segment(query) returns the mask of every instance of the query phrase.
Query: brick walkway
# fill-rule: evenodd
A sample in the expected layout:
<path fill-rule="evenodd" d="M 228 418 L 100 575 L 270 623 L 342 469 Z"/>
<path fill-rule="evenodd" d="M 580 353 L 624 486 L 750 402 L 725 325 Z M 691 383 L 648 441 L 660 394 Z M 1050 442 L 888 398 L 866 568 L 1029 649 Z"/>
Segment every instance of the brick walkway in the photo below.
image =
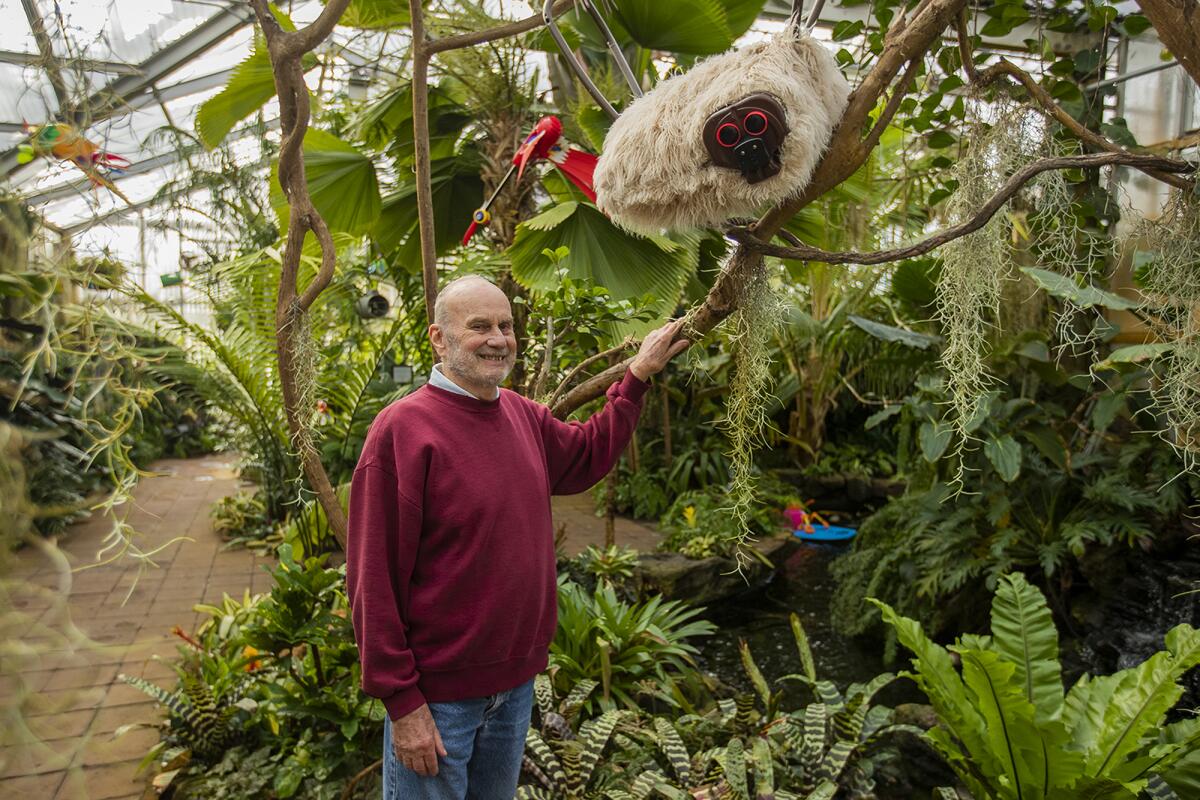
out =
<path fill-rule="evenodd" d="M 104 800 L 142 797 L 146 779 L 136 774 L 137 764 L 159 737 L 157 729 L 138 728 L 113 736 L 121 726 L 162 720 L 156 705 L 147 695 L 117 679 L 119 673 L 140 676 L 169 689 L 174 687 L 174 674 L 167 663 L 174 658 L 179 641 L 170 631 L 175 624 L 191 632 L 201 619 L 191 608 L 201 602 L 219 602 L 224 592 L 240 597 L 244 590 L 265 591 L 272 582 L 262 567 L 268 561 L 245 550 L 221 551 L 222 541 L 212 533 L 208 512 L 215 501 L 238 490 L 238 482 L 225 457 L 156 461 L 156 476 L 143 479 L 136 488 L 128 522 L 141 534 L 140 545 L 146 551 L 184 534 L 193 540 L 171 544 L 154 558 L 159 567 L 142 571 L 128 558 L 73 574 L 68 603 L 55 603 L 60 577 L 49 557 L 28 548 L 18 554 L 12 574 L 5 579 L 14 609 L 6 630 L 21 630 L 25 647 L 20 675 L 0 675 L 0 797 L 36 800 Z M 566 551 L 572 556 L 604 540 L 604 519 L 596 517 L 590 493 L 553 499 L 555 523 L 567 525 Z M 60 549 L 73 568 L 93 563 L 111 524 L 99 517 L 71 526 Z M 615 541 L 651 553 L 660 537 L 654 529 L 618 517 Z M 62 634 L 73 624 L 89 640 L 69 645 Z"/>
<path fill-rule="evenodd" d="M 156 723 L 162 717 L 146 694 L 116 679 L 118 673 L 137 675 L 172 689 L 173 673 L 165 661 L 175 656 L 178 639 L 169 632 L 175 624 L 192 631 L 199 617 L 191 608 L 199 602 L 218 602 L 225 592 L 239 597 L 246 588 L 263 591 L 271 582 L 260 566 L 265 561 L 246 550 L 220 552 L 221 542 L 212 532 L 208 512 L 214 501 L 237 490 L 238 483 L 225 457 L 157 461 L 153 468 L 164 475 L 145 478 L 137 486 L 128 520 L 140 534 L 139 545 L 146 551 L 184 534 L 194 540 L 172 544 L 154 558 L 159 567 L 140 571 L 129 558 L 74 574 L 68 602 L 54 607 L 59 576 L 48 557 L 28 547 L 17 555 L 15 570 L 6 580 L 11 589 L 14 620 L 27 631 L 20 675 L 0 675 L 0 708 L 5 709 L 0 745 L 0 797 L 36 800 L 141 798 L 145 780 L 135 775 L 136 764 L 159 737 L 157 730 L 141 728 L 113 737 L 119 727 L 133 723 Z M 73 568 L 93 562 L 109 530 L 108 519 L 96 518 L 71 526 L 61 548 Z M 62 635 L 72 622 L 91 641 L 69 644 Z M 17 721 L 23 718 L 29 729 L 23 731 Z"/>

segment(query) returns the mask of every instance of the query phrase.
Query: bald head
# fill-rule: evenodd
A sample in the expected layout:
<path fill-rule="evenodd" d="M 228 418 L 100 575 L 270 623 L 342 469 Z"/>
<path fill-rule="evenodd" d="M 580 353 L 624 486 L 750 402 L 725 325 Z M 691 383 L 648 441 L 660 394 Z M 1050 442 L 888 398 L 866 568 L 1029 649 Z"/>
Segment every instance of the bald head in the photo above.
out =
<path fill-rule="evenodd" d="M 497 294 L 508 302 L 503 292 L 488 279 L 478 275 L 466 275 L 452 280 L 441 289 L 435 301 L 433 323 L 444 328 L 448 325 L 453 313 L 461 314 L 463 305 L 468 305 L 476 298 L 494 299 Z"/>
<path fill-rule="evenodd" d="M 515 363 L 517 349 L 511 305 L 503 291 L 483 277 L 472 275 L 453 280 L 442 289 L 435 302 L 433 323 L 429 326 L 430 340 L 442 363 L 442 370 L 446 377 L 480 399 L 493 399 Z"/>

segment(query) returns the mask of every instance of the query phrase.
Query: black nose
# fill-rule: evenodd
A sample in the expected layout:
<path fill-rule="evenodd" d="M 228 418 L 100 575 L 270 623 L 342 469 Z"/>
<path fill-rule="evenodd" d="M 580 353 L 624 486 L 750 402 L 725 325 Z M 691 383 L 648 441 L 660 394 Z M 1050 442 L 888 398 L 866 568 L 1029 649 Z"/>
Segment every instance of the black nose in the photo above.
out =
<path fill-rule="evenodd" d="M 734 151 L 739 163 L 739 168 L 744 178 L 751 183 L 755 183 L 771 177 L 779 171 L 778 159 L 767 147 L 763 139 L 755 137 L 746 139 L 736 147 Z"/>

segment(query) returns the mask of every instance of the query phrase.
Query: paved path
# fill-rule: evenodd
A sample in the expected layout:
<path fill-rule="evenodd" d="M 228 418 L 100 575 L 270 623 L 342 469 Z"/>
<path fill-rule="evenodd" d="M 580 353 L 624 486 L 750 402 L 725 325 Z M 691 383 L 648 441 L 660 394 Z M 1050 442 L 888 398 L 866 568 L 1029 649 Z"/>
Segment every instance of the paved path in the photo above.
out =
<path fill-rule="evenodd" d="M 3 581 L 14 608 L 2 629 L 19 634 L 28 652 L 19 658 L 20 674 L 0 674 L 0 797 L 36 800 L 104 800 L 142 797 L 146 779 L 136 774 L 137 763 L 159 738 L 157 729 L 139 728 L 114 736 L 119 727 L 135 723 L 156 723 L 163 717 L 147 695 L 117 679 L 119 673 L 140 676 L 171 690 L 175 676 L 169 666 L 180 642 L 170 631 L 177 624 L 190 633 L 201 620 L 191 607 L 200 602 L 218 602 L 224 593 L 240 597 L 244 590 L 266 591 L 272 582 L 262 567 L 269 562 L 247 550 L 221 551 L 222 542 L 212 531 L 208 512 L 215 501 L 239 489 L 228 457 L 206 457 L 184 460 L 163 460 L 152 465 L 157 475 L 143 479 L 136 488 L 128 521 L 140 534 L 140 546 L 147 551 L 184 534 L 192 540 L 169 545 L 155 559 L 160 568 L 142 571 L 128 558 L 73 574 L 67 603 L 60 602 L 59 574 L 49 557 L 28 548 L 17 554 L 14 571 Z M 566 551 L 572 556 L 604 541 L 604 519 L 595 516 L 591 494 L 554 498 L 555 525 L 567 525 Z M 111 524 L 99 517 L 71 526 L 60 548 L 73 568 L 93 563 Z M 618 517 L 616 542 L 650 553 L 660 536 L 651 528 Z M 91 641 L 67 644 L 62 634 L 72 624 Z M 0 666 L 11 664 L 8 656 L 0 653 Z"/>
<path fill-rule="evenodd" d="M 160 568 L 140 572 L 129 558 L 73 574 L 68 602 L 55 604 L 58 575 L 50 559 L 29 547 L 17 554 L 15 568 L 6 579 L 14 609 L 9 617 L 27 630 L 23 643 L 29 650 L 20 661 L 20 675 L 0 675 L 0 708 L 6 709 L 0 739 L 0 797 L 35 800 L 141 798 L 145 780 L 134 773 L 138 761 L 159 738 L 157 729 L 136 729 L 114 738 L 114 732 L 123 725 L 161 720 L 155 704 L 144 693 L 116 679 L 118 672 L 139 676 L 173 689 L 174 674 L 166 662 L 175 657 L 178 639 L 169 632 L 175 624 L 192 631 L 199 616 L 191 609 L 197 603 L 219 601 L 225 592 L 240 596 L 246 587 L 260 592 L 271 580 L 260 567 L 264 560 L 245 550 L 221 552 L 222 541 L 210 530 L 209 509 L 216 500 L 237 490 L 238 482 L 226 457 L 156 461 L 154 470 L 165 474 L 143 479 L 136 488 L 128 520 L 141 534 L 140 545 L 147 550 L 183 534 L 194 539 L 170 545 L 155 558 Z M 94 518 L 70 527 L 61 549 L 74 568 L 93 562 L 110 528 L 107 519 Z M 68 645 L 61 634 L 72 622 L 91 642 Z M 23 718 L 28 725 L 24 732 L 17 720 Z"/>

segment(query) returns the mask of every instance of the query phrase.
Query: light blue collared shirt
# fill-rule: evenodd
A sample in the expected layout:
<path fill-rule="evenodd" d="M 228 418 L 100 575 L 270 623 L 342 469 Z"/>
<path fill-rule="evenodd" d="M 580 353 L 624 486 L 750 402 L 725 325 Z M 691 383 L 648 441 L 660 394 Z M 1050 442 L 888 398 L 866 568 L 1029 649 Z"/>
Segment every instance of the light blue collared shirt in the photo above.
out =
<path fill-rule="evenodd" d="M 432 368 L 431 374 L 428 383 L 443 390 L 477 399 L 493 400 L 497 397 L 487 398 L 479 398 L 470 392 L 464 389 L 445 376 L 441 368 L 441 364 L 435 364 Z M 497 390 L 496 397 L 500 393 Z"/>

